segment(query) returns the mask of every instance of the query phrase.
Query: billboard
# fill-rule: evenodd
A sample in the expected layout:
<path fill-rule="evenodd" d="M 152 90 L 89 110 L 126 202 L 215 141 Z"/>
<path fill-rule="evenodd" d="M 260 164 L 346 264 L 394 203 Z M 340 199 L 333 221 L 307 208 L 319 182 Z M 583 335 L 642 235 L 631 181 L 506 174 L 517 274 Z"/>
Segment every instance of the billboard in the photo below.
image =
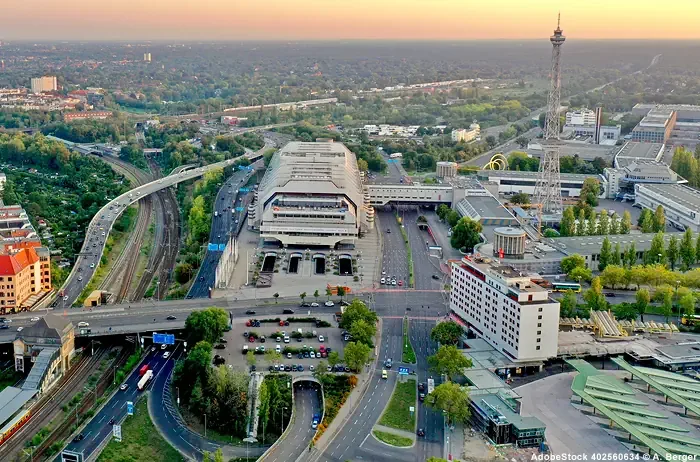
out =
<path fill-rule="evenodd" d="M 114 425 L 113 426 L 113 435 L 115 439 L 117 442 L 121 442 L 122 440 L 122 436 L 121 425 L 116 424 Z"/>
<path fill-rule="evenodd" d="M 161 334 L 154 332 L 153 335 L 153 343 L 156 344 L 163 344 L 172 345 L 175 343 L 175 339 L 174 334 Z"/>

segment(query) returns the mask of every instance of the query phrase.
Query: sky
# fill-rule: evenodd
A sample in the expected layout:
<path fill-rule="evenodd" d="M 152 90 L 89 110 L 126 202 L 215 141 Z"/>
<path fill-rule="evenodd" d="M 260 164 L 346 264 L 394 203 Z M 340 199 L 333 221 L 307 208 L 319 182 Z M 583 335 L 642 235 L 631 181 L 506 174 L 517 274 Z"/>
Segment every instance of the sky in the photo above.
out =
<path fill-rule="evenodd" d="M 700 39 L 700 0 L 557 0 L 250 0 L 0 0 L 4 12 L 11 11 L 11 21 L 4 21 L 0 33 L 0 40 L 237 40 L 331 40 L 354 39 L 429 40 L 540 39 L 551 35 L 559 10 L 562 15 L 562 27 L 566 36 L 581 39 Z"/>

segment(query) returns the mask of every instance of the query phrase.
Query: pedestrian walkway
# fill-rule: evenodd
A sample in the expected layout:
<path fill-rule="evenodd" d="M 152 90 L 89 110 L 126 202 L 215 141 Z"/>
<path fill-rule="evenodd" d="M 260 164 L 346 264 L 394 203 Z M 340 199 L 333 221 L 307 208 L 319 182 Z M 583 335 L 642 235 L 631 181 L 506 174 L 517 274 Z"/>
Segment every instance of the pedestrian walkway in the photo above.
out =
<path fill-rule="evenodd" d="M 372 430 L 376 430 L 397 435 L 414 440 L 416 435 L 413 433 L 405 430 L 401 430 L 379 424 L 375 424 Z"/>
<path fill-rule="evenodd" d="M 463 424 L 459 423 L 451 427 L 445 427 L 445 444 L 443 445 L 444 457 L 447 460 L 459 461 L 465 444 L 464 433 L 465 429 Z"/>

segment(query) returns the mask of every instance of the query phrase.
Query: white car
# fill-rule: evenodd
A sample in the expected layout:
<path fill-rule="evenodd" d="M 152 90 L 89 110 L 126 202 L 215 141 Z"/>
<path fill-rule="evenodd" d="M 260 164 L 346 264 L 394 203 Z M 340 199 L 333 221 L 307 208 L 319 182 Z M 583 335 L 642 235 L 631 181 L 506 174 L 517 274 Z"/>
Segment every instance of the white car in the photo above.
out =
<path fill-rule="evenodd" d="M 313 302 L 309 305 L 312 307 L 317 307 L 320 305 L 316 302 Z"/>
<path fill-rule="evenodd" d="M 281 353 L 281 347 L 280 345 L 276 345 L 276 348 L 275 349 L 276 353 Z"/>
<path fill-rule="evenodd" d="M 327 307 L 332 307 L 334 306 L 334 302 L 329 300 L 330 301 L 327 301 L 323 304 Z"/>
<path fill-rule="evenodd" d="M 324 342 L 324 337 L 323 335 L 319 335 L 318 337 L 318 341 L 320 342 Z"/>
<path fill-rule="evenodd" d="M 163 350 L 167 349 L 167 345 L 165 344 L 161 344 L 161 350 Z"/>
<path fill-rule="evenodd" d="M 67 295 L 63 297 L 64 302 L 65 301 L 68 301 L 69 297 Z"/>
<path fill-rule="evenodd" d="M 315 352 L 313 351 L 312 350 L 309 354 L 310 358 L 315 358 L 316 356 Z"/>
<path fill-rule="evenodd" d="M 36 322 L 40 320 L 40 318 L 38 317 L 33 317 L 29 320 L 32 322 Z"/>
<path fill-rule="evenodd" d="M 78 327 L 89 327 L 89 323 L 87 322 L 82 321 L 78 323 Z"/>
<path fill-rule="evenodd" d="M 396 280 L 392 280 L 392 285 L 395 286 L 397 285 L 397 281 Z"/>
<path fill-rule="evenodd" d="M 23 327 L 21 326 L 17 328 L 17 332 L 21 332 L 23 329 Z"/>
<path fill-rule="evenodd" d="M 385 284 L 386 280 L 383 276 L 380 281 L 381 284 Z"/>
<path fill-rule="evenodd" d="M 90 266 L 91 269 L 95 267 L 94 263 L 91 263 Z"/>
<path fill-rule="evenodd" d="M 163 353 L 163 358 L 167 358 L 166 359 L 170 356 L 170 352 L 168 351 L 167 351 Z"/>

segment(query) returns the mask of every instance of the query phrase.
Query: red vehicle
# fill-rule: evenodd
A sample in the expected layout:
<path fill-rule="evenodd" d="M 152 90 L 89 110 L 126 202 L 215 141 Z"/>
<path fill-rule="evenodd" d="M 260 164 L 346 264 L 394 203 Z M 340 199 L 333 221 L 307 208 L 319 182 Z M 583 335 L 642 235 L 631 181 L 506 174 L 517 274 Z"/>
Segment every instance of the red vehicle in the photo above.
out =
<path fill-rule="evenodd" d="M 252 335 L 250 338 L 249 336 L 249 341 L 250 343 L 254 343 L 255 341 L 255 339 Z"/>
<path fill-rule="evenodd" d="M 403 285 L 403 281 L 401 280 L 398 281 L 398 286 L 402 286 Z"/>
<path fill-rule="evenodd" d="M 149 369 L 149 365 L 147 364 L 141 367 L 139 371 L 139 374 L 141 377 L 144 376 Z"/>
<path fill-rule="evenodd" d="M 320 345 L 319 347 L 319 351 L 322 353 L 325 352 L 325 347 L 324 345 Z"/>

